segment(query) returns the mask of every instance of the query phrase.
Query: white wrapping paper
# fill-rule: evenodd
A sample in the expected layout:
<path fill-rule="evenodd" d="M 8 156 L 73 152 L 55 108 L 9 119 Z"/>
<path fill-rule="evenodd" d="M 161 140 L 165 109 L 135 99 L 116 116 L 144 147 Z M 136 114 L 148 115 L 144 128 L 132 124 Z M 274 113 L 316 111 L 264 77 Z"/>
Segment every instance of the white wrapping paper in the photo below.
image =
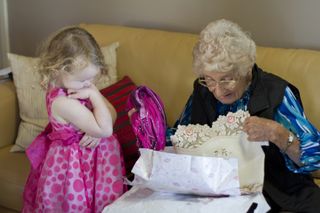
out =
<path fill-rule="evenodd" d="M 136 175 L 132 185 L 141 185 L 156 191 L 170 192 L 186 194 L 208 195 L 210 196 L 229 195 L 233 196 L 240 195 L 240 186 L 238 172 L 238 160 L 234 158 L 225 159 L 217 157 L 212 157 L 196 156 L 163 152 L 156 151 L 148 149 L 140 149 L 141 156 L 136 163 L 132 171 Z"/>

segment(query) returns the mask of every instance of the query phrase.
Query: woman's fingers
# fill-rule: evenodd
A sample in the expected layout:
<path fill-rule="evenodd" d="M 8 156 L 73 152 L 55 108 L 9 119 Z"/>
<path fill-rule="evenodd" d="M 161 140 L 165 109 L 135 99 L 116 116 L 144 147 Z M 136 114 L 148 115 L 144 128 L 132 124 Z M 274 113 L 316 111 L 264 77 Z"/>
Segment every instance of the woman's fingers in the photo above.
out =
<path fill-rule="evenodd" d="M 243 126 L 243 131 L 247 133 L 249 142 L 250 141 L 268 141 L 269 139 L 270 129 L 268 125 L 269 120 L 264 118 L 260 118 L 255 116 L 253 116 L 246 119 Z"/>

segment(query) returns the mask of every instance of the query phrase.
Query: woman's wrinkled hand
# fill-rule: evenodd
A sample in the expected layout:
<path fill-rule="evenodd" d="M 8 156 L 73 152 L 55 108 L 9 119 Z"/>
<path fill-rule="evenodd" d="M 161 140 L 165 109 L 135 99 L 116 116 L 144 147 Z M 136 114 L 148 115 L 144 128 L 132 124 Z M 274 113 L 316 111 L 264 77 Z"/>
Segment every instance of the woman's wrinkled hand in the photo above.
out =
<path fill-rule="evenodd" d="M 270 141 L 272 142 L 276 140 L 280 135 L 279 130 L 283 129 L 283 127 L 278 123 L 272 120 L 255 116 L 251 116 L 246 119 L 244 123 L 243 130 L 243 131 L 247 133 L 249 142 L 250 141 Z"/>
<path fill-rule="evenodd" d="M 97 138 L 90 136 L 86 134 L 85 134 L 82 138 L 79 143 L 80 146 L 90 148 L 94 148 L 98 146 L 100 142 L 101 138 Z"/>

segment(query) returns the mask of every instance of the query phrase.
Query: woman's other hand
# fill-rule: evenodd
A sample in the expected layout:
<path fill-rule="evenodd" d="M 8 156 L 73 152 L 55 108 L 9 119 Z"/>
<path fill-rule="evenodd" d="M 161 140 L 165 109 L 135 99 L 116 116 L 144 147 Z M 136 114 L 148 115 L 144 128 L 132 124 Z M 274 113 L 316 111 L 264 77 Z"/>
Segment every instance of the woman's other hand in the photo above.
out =
<path fill-rule="evenodd" d="M 312 177 L 319 179 L 320 179 L 320 170 L 316 170 L 318 171 L 315 171 L 311 173 L 312 175 Z M 320 183 L 320 182 L 319 181 L 319 183 Z"/>

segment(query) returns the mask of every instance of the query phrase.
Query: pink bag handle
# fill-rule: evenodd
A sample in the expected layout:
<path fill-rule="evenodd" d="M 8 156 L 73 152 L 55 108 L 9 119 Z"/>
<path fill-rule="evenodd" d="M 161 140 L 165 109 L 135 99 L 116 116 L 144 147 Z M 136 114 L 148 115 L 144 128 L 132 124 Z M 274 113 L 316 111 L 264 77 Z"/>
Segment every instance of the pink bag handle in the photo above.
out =
<path fill-rule="evenodd" d="M 128 99 L 127 106 L 128 111 L 134 107 L 137 111 L 133 113 L 131 117 L 131 123 L 135 134 L 137 138 L 137 143 L 138 147 L 143 148 L 147 148 L 157 150 L 162 150 L 165 148 L 166 138 L 166 118 L 163 104 L 159 96 L 150 89 L 145 86 L 139 86 L 133 91 L 131 93 Z"/>

